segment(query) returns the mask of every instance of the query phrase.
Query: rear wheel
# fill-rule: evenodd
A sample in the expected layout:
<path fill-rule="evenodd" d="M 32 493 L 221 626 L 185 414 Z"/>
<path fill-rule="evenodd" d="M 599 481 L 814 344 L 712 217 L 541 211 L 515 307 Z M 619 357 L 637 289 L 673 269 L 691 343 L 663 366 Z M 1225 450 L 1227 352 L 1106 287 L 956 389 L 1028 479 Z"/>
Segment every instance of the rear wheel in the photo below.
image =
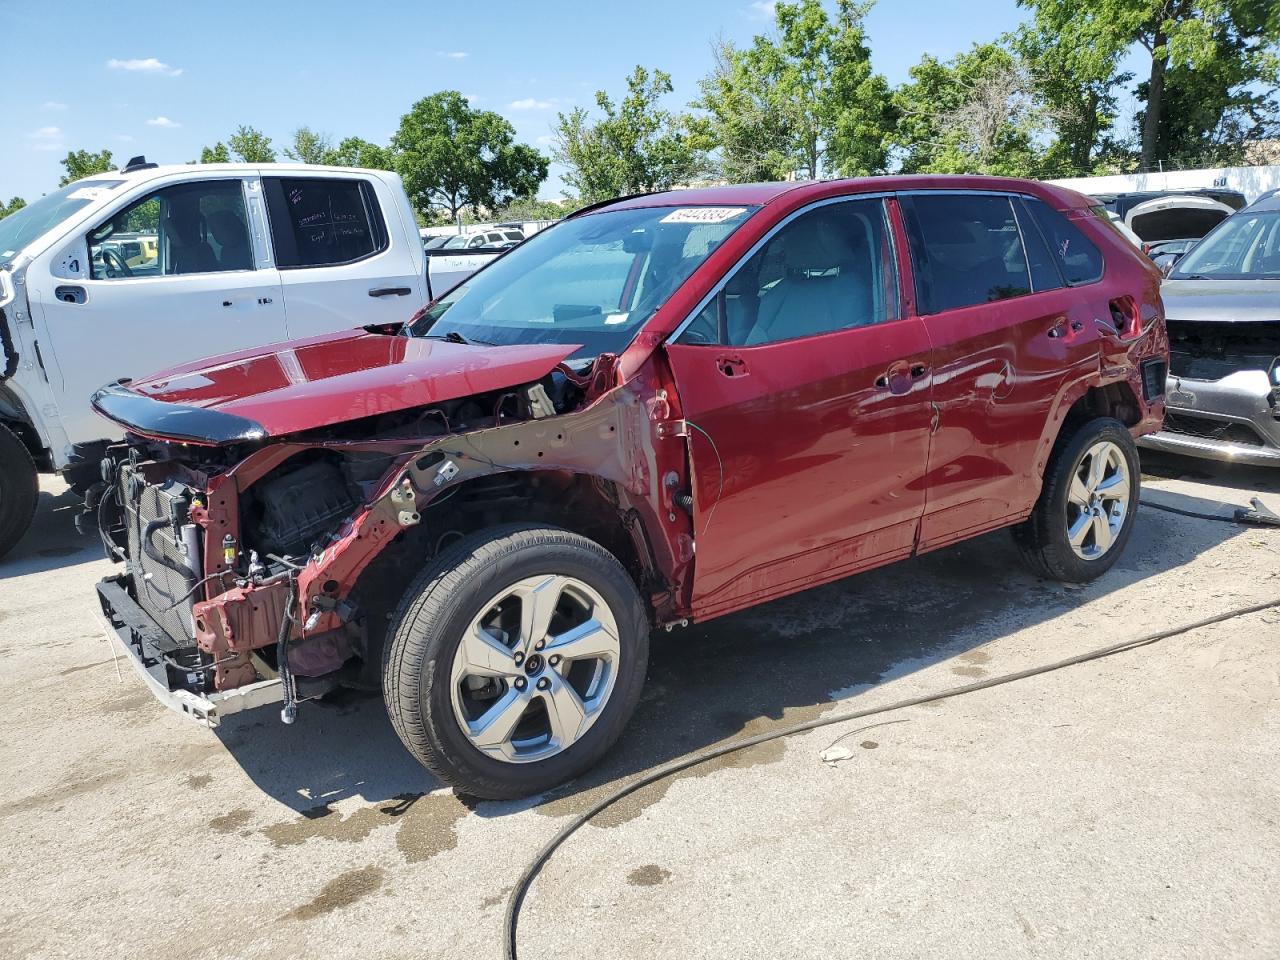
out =
<path fill-rule="evenodd" d="M 645 608 L 626 569 L 598 544 L 563 529 L 513 526 L 482 532 L 454 546 L 412 585 L 394 618 L 384 655 L 384 697 L 395 729 L 409 750 L 431 771 L 462 793 L 485 798 L 514 798 L 536 793 L 578 775 L 597 761 L 616 740 L 638 701 L 647 661 L 648 623 Z"/>
<path fill-rule="evenodd" d="M 1041 495 L 1029 519 L 1013 529 L 1015 539 L 1029 565 L 1042 576 L 1072 583 L 1084 583 L 1101 575 L 1115 563 L 1130 538 L 1139 498 L 1140 468 L 1136 445 L 1125 426 L 1112 418 L 1099 418 L 1086 423 L 1064 441 L 1060 440 L 1047 467 Z"/>
<path fill-rule="evenodd" d="M 27 449 L 17 436 L 4 426 L 0 425 L 0 557 L 4 556 L 22 537 L 30 525 L 38 500 L 38 479 L 35 465 Z"/>

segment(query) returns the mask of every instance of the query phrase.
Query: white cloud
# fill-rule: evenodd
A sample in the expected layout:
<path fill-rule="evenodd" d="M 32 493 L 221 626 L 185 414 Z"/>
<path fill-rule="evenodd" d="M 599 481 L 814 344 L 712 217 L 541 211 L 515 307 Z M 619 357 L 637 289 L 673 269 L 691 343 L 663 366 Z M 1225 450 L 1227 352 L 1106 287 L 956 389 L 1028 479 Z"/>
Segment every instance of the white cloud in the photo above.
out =
<path fill-rule="evenodd" d="M 129 143 L 134 141 L 134 137 L 130 135 L 124 134 L 119 135 L 115 135 L 114 139 L 119 142 Z"/>
<path fill-rule="evenodd" d="M 158 116 L 144 121 L 149 126 L 165 128 L 176 128 L 181 126 L 181 123 L 176 122 L 165 116 Z"/>
<path fill-rule="evenodd" d="M 480 95 L 472 94 L 464 94 L 464 99 L 470 104 L 475 104 L 483 99 Z"/>
<path fill-rule="evenodd" d="M 60 150 L 64 145 L 65 136 L 58 126 L 45 126 L 25 135 L 32 149 L 40 151 L 53 151 Z"/>
<path fill-rule="evenodd" d="M 62 102 L 49 100 L 43 103 L 42 108 L 46 110 L 57 111 L 63 111 L 68 109 L 68 105 Z"/>
<path fill-rule="evenodd" d="M 462 51 L 437 51 L 437 56 L 440 57 L 455 60 L 461 60 L 466 58 L 469 56 L 468 52 Z"/>
<path fill-rule="evenodd" d="M 753 19 L 767 19 L 772 20 L 775 16 L 775 0 L 754 0 L 747 8 L 747 15 Z"/>
<path fill-rule="evenodd" d="M 106 64 L 108 68 L 133 72 L 153 73 L 173 77 L 179 76 L 183 72 L 182 68 L 175 68 L 156 58 L 151 57 L 140 59 L 109 59 Z"/>
<path fill-rule="evenodd" d="M 556 101 L 554 99 L 548 100 L 542 100 L 531 97 L 512 101 L 509 105 L 509 109 L 518 111 L 529 110 L 545 110 L 552 109 L 555 105 Z"/>
<path fill-rule="evenodd" d="M 544 146 L 553 144 L 556 138 L 551 135 L 546 134 L 540 135 L 536 138 L 536 143 Z"/>

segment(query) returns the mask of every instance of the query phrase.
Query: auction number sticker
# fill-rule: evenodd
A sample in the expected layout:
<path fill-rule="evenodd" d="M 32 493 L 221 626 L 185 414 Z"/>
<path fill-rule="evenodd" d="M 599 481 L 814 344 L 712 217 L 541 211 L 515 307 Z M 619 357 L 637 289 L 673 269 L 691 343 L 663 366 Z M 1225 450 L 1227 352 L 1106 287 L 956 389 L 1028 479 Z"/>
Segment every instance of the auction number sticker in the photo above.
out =
<path fill-rule="evenodd" d="M 720 224 L 745 212 L 745 207 L 688 207 L 674 210 L 662 219 L 662 223 Z"/>

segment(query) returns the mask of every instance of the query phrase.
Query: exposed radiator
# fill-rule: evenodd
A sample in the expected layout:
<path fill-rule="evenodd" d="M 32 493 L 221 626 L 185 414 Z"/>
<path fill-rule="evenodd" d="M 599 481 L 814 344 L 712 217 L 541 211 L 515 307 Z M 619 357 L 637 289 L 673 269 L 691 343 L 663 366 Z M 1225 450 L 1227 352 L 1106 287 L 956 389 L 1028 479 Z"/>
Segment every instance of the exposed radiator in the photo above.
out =
<path fill-rule="evenodd" d="M 122 501 L 125 505 L 129 561 L 137 602 L 171 638 L 177 649 L 194 645 L 192 608 L 196 599 L 194 588 L 199 578 L 200 562 L 199 528 L 189 523 L 187 515 L 189 489 L 173 480 L 158 485 L 146 483 L 126 465 L 121 469 Z M 150 552 L 143 545 L 144 536 L 149 540 Z"/>

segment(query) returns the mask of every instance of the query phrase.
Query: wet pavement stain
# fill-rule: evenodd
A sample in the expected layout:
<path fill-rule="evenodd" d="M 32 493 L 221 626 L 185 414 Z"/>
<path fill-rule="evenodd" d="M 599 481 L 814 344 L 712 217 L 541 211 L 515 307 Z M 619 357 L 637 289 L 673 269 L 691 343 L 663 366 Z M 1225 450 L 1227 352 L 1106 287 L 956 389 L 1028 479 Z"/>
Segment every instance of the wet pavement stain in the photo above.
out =
<path fill-rule="evenodd" d="M 977 665 L 990 663 L 991 658 L 990 654 L 983 650 L 979 649 L 966 652 L 960 655 L 959 659 L 963 662 Z"/>
<path fill-rule="evenodd" d="M 670 871 L 655 864 L 647 864 L 630 872 L 627 877 L 628 883 L 634 886 L 655 886 L 665 883 L 672 875 Z"/>
<path fill-rule="evenodd" d="M 956 675 L 971 678 L 979 678 L 987 675 L 987 671 L 980 667 L 973 666 L 952 667 L 951 672 Z"/>
<path fill-rule="evenodd" d="M 268 826 L 260 832 L 277 848 L 298 845 L 315 838 L 346 842 L 360 842 L 380 827 L 397 826 L 396 845 L 407 863 L 420 863 L 457 846 L 456 824 L 468 813 L 468 807 L 453 794 L 403 794 L 390 803 L 362 808 L 344 817 L 330 807 L 322 806 L 305 811 L 296 819 Z"/>
<path fill-rule="evenodd" d="M 222 816 L 215 818 L 209 822 L 209 827 L 218 833 L 227 834 L 234 832 L 248 824 L 252 816 L 249 810 L 240 808 Z"/>
<path fill-rule="evenodd" d="M 482 911 L 488 910 L 506 901 L 512 889 L 512 886 L 507 886 L 497 893 L 484 898 L 480 903 L 479 906 Z"/>
<path fill-rule="evenodd" d="M 59 671 L 59 676 L 69 676 L 84 671 L 111 664 L 113 660 L 106 660 L 92 663 L 79 665 Z"/>
<path fill-rule="evenodd" d="M 149 690 L 143 688 L 120 694 L 111 698 L 99 707 L 100 713 L 115 715 L 125 715 L 151 713 L 158 715 L 166 709 L 159 704 Z"/>
<path fill-rule="evenodd" d="M 385 872 L 382 868 L 371 865 L 361 869 L 344 872 L 327 883 L 315 898 L 285 915 L 289 919 L 305 921 L 351 905 L 377 891 L 384 882 Z"/>
<path fill-rule="evenodd" d="M 92 776 L 82 777 L 74 773 L 66 779 L 50 788 L 47 792 L 24 798 L 0 807 L 0 820 L 12 815 L 38 810 L 55 813 L 61 811 L 63 802 L 73 798 L 95 792 L 117 781 L 124 779 L 128 772 L 124 768 L 106 771 Z"/>
<path fill-rule="evenodd" d="M 879 743 L 872 740 L 864 740 L 859 745 L 861 748 L 870 750 L 879 748 Z"/>
<path fill-rule="evenodd" d="M 196 790 L 201 789 L 208 785 L 213 779 L 212 775 L 206 774 L 191 775 L 184 781 L 185 785 L 191 789 Z"/>

